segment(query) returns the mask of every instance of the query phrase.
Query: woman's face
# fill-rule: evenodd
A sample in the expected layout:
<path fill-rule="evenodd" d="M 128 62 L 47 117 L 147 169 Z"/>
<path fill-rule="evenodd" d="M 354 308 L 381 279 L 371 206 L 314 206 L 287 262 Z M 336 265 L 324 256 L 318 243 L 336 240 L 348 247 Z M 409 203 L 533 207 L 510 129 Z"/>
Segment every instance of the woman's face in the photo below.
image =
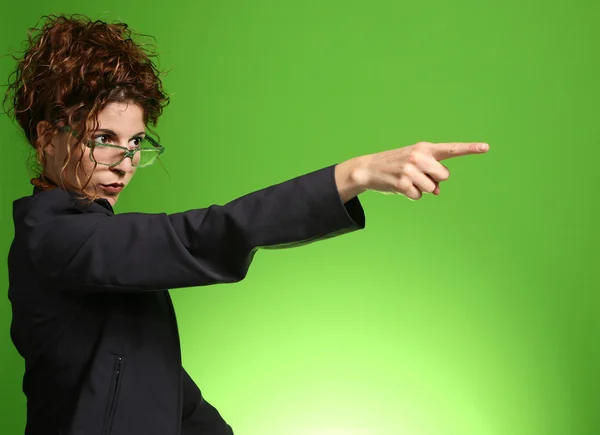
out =
<path fill-rule="evenodd" d="M 134 149 L 139 145 L 140 139 L 145 136 L 145 126 L 143 116 L 143 111 L 137 104 L 122 102 L 111 102 L 98 115 L 98 129 L 92 133 L 91 139 L 96 143 L 117 145 L 125 148 Z M 132 166 L 131 158 L 126 158 L 116 166 L 97 165 L 91 160 L 89 148 L 82 145 L 83 155 L 78 172 L 80 180 L 86 182 L 91 172 L 92 176 L 88 185 L 92 190 L 96 187 L 98 196 L 106 199 L 114 206 L 118 200 L 120 192 L 126 187 L 134 175 L 136 168 Z M 67 154 L 67 143 L 71 135 L 66 133 L 56 137 L 46 149 L 46 167 L 43 174 L 56 183 L 60 178 L 63 163 Z M 75 167 L 79 158 L 79 154 L 75 154 L 68 165 Z M 78 185 L 77 180 L 68 180 L 74 185 Z M 73 171 L 66 171 L 65 174 L 73 174 Z M 99 151 L 93 155 L 98 159 Z"/>

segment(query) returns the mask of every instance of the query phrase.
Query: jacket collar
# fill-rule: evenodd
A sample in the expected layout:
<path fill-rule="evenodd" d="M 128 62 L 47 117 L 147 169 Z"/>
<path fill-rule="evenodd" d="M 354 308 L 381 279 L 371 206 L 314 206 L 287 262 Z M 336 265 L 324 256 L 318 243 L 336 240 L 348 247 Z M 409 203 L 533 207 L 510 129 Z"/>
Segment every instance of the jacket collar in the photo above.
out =
<path fill-rule="evenodd" d="M 33 195 L 41 193 L 48 190 L 57 189 L 61 189 L 68 193 L 71 197 L 80 200 L 84 198 L 77 192 L 65 189 L 58 186 L 46 178 L 37 177 L 31 180 L 31 184 L 33 184 Z M 109 201 L 103 198 L 98 198 L 93 201 L 103 207 L 112 213 L 114 213 L 113 208 Z"/>

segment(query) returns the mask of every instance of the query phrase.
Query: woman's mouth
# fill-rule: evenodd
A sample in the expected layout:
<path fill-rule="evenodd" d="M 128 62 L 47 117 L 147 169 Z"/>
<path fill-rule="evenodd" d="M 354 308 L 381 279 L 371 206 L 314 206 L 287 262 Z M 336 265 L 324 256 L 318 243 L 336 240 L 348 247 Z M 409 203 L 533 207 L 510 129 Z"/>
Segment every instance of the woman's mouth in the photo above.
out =
<path fill-rule="evenodd" d="M 110 184 L 102 184 L 101 186 L 103 190 L 104 190 L 108 193 L 113 193 L 111 194 L 119 193 L 125 188 L 124 184 L 120 183 L 114 183 Z"/>

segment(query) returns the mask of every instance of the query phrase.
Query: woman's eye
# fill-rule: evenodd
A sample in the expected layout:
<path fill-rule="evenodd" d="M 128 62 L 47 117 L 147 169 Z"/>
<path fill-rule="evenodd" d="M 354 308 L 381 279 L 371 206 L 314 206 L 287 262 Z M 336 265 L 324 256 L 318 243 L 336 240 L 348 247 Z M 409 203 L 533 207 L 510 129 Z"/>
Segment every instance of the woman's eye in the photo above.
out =
<path fill-rule="evenodd" d="M 131 142 L 131 143 L 134 147 L 139 148 L 141 145 L 143 141 L 143 138 L 134 138 Z"/>
<path fill-rule="evenodd" d="M 109 137 L 106 135 L 99 135 L 101 136 L 96 136 L 94 139 L 95 143 L 100 144 L 105 144 L 109 142 Z"/>

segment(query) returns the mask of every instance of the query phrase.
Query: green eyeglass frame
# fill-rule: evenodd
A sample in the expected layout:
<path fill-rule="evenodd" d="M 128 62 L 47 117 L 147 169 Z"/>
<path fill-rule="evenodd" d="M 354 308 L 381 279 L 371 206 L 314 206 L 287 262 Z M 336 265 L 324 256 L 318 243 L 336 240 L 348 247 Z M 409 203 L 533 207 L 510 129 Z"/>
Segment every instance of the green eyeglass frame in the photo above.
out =
<path fill-rule="evenodd" d="M 146 164 L 135 164 L 134 157 L 137 152 L 143 152 L 144 148 L 131 149 L 116 145 L 110 144 L 98 144 L 92 141 L 88 141 L 84 144 L 90 149 L 90 158 L 94 163 L 105 166 L 113 167 L 118 165 L 123 162 L 127 158 L 131 158 L 133 167 L 147 167 L 152 165 L 165 150 L 166 149 L 151 137 L 146 135 L 143 139 L 151 144 L 153 148 L 147 149 L 157 153 L 155 158 L 150 162 Z M 123 150 L 122 158 L 116 162 L 110 163 L 105 163 L 97 161 L 94 156 L 94 148 L 111 148 Z M 78 133 L 74 130 L 67 126 L 62 129 L 66 132 L 71 132 L 75 137 L 79 138 Z"/>

